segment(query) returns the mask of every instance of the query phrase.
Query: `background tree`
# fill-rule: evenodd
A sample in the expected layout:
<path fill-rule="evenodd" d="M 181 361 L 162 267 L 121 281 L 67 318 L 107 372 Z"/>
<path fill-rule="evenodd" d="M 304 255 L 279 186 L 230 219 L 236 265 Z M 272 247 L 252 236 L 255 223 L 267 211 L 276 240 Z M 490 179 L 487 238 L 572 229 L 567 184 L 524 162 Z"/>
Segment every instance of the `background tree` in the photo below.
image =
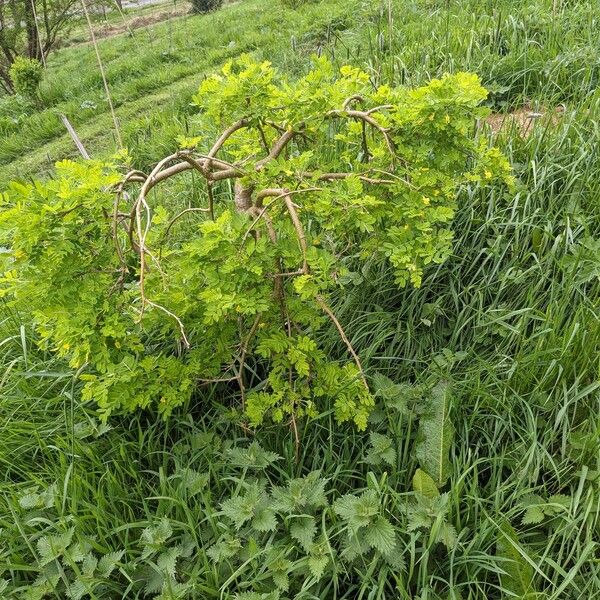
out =
<path fill-rule="evenodd" d="M 48 55 L 56 46 L 61 36 L 68 27 L 73 17 L 77 12 L 78 0 L 0 0 L 0 83 L 6 92 L 10 93 L 14 91 L 9 74 L 9 70 L 17 56 L 21 56 L 38 60 L 43 62 Z"/>

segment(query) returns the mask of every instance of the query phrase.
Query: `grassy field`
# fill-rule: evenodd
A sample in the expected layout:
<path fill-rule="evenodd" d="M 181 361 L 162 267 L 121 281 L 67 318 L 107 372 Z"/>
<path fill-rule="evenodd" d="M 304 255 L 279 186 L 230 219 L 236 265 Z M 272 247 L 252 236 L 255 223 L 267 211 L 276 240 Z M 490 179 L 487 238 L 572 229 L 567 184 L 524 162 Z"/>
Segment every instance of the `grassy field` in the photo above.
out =
<path fill-rule="evenodd" d="M 546 2 L 519 5 L 509 2 L 407 2 L 392 11 L 391 34 L 389 14 L 383 5 L 364 1 L 309 3 L 300 10 L 287 10 L 285 20 L 277 9 L 260 1 L 249 0 L 228 5 L 223 11 L 204 16 L 174 18 L 128 34 L 98 41 L 125 144 L 141 163 L 156 160 L 175 145 L 174 139 L 181 129 L 193 129 L 193 111 L 189 104 L 203 74 L 215 69 L 227 59 L 250 51 L 291 73 L 299 73 L 313 53 L 325 53 L 341 63 L 348 61 L 369 66 L 374 81 L 384 80 L 415 85 L 448 71 L 467 70 L 479 73 L 491 93 L 492 104 L 499 110 L 531 104 L 533 110 L 553 108 L 563 104 L 574 107 L 595 90 L 600 73 L 598 37 L 594 33 L 598 22 L 596 2 L 558 3 L 556 11 Z M 115 133 L 93 48 L 87 43 L 64 48 L 52 56 L 42 90 L 40 107 L 30 107 L 9 98 L 0 102 L 0 182 L 36 174 L 47 174 L 56 160 L 76 153 L 58 115 L 67 114 L 92 156 L 101 156 L 116 150 Z M 75 39 L 80 40 L 84 34 L 77 30 Z M 133 19 L 128 12 L 124 21 Z"/>
<path fill-rule="evenodd" d="M 349 294 L 336 299 L 335 310 L 369 374 L 382 373 L 411 390 L 434 374 L 453 382 L 449 416 L 453 425 L 452 476 L 439 503 L 419 508 L 426 530 L 411 526 L 411 481 L 418 463 L 414 452 L 416 417 L 381 405 L 366 434 L 336 425 L 330 415 L 305 428 L 298 462 L 287 428 L 265 426 L 251 438 L 262 447 L 244 451 L 251 439 L 239 427 L 227 398 L 214 389 L 203 394 L 202 405 L 188 406 L 164 422 L 150 411 L 99 423 L 93 405 L 81 401 L 76 373 L 52 354 L 38 349 L 31 325 L 5 305 L 0 305 L 0 582 L 0 598 L 124 598 L 362 599 L 445 600 L 590 600 L 600 597 L 600 96 L 600 5 L 597 0 L 455 0 L 407 0 L 381 3 L 362 0 L 326 0 L 306 3 L 296 10 L 262 0 L 241 0 L 209 15 L 180 17 L 98 41 L 123 139 L 137 168 L 145 169 L 177 147 L 177 135 L 198 135 L 192 96 L 205 75 L 217 70 L 227 59 L 248 52 L 272 62 L 293 77 L 305 71 L 313 52 L 365 68 L 375 83 L 419 85 L 446 72 L 466 70 L 478 73 L 489 91 L 490 125 L 481 125 L 509 157 L 518 184 L 512 193 L 475 188 L 461 192 L 453 255 L 445 264 L 428 269 L 421 288 L 398 290 L 388 267 L 381 265 Z M 318 533 L 332 543 L 313 559 L 327 565 L 325 577 L 315 577 L 315 563 L 276 554 L 278 532 L 242 539 L 247 554 L 239 561 L 213 561 L 215 540 L 225 533 L 219 504 L 260 478 L 279 486 L 319 469 L 330 504 L 343 493 L 375 490 L 384 513 L 399 527 L 399 564 L 382 564 L 360 558 L 348 566 L 331 549 L 343 531 L 339 518 L 331 532 L 318 522 Z M 52 55 L 37 107 L 14 98 L 0 98 L 0 190 L 11 178 L 51 177 L 53 162 L 76 153 L 57 115 L 66 113 L 92 156 L 108 156 L 117 150 L 113 125 L 92 46 L 80 42 Z M 392 459 L 380 459 L 375 433 L 390 439 Z M 291 584 L 277 586 L 277 575 L 284 571 Z M 339 349 L 334 327 L 326 343 Z M 441 532 L 457 538 L 451 543 L 439 543 Z M 68 592 L 53 592 L 59 580 Z"/>

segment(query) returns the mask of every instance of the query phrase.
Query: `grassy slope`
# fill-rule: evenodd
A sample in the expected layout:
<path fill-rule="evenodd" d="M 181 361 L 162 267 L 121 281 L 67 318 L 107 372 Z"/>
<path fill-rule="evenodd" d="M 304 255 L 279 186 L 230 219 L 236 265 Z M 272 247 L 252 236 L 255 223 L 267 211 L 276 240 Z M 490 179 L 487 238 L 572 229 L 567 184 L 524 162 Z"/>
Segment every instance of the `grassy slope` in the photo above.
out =
<path fill-rule="evenodd" d="M 339 14 L 350 14 L 353 4 L 337 0 L 328 3 L 326 12 L 322 6 L 312 5 L 302 12 L 290 12 L 290 18 L 282 19 L 280 13 L 259 0 L 250 0 L 232 5 L 219 12 L 203 16 L 184 17 L 135 31 L 133 37 L 125 35 L 99 41 L 100 52 L 104 63 L 117 116 L 126 134 L 128 129 L 136 129 L 136 119 L 158 108 L 165 110 L 186 108 L 204 72 L 216 69 L 225 61 L 242 53 L 256 51 L 286 67 L 286 53 L 292 36 L 301 37 L 309 31 L 318 31 Z M 43 109 L 32 114 L 0 139 L 0 181 L 5 183 L 14 176 L 26 177 L 33 173 L 46 173 L 55 161 L 74 154 L 73 145 L 57 115 L 62 112 L 68 116 L 88 150 L 96 156 L 116 150 L 114 129 L 93 49 L 89 44 L 59 50 L 52 58 L 42 93 Z M 18 117 L 19 108 L 8 102 L 0 111 Z"/>
<path fill-rule="evenodd" d="M 383 78 L 401 83 L 417 83 L 446 71 L 463 69 L 478 72 L 492 92 L 497 107 L 517 105 L 525 101 L 553 105 L 577 102 L 596 86 L 600 73 L 600 42 L 595 34 L 595 2 L 559 3 L 560 11 L 553 15 L 550 0 L 540 0 L 525 6 L 507 2 L 397 2 L 391 37 L 387 31 L 388 15 L 376 4 L 359 0 L 308 3 L 299 11 L 287 10 L 283 19 L 280 6 L 258 0 L 244 0 L 211 15 L 180 18 L 135 31 L 133 38 L 126 35 L 98 42 L 126 143 L 134 153 L 150 139 L 135 134 L 149 124 L 144 116 L 157 107 L 170 116 L 175 112 L 184 123 L 189 112 L 189 101 L 203 73 L 216 68 L 227 59 L 243 52 L 254 52 L 293 72 L 305 65 L 311 52 L 324 50 L 341 61 L 349 60 L 371 66 L 374 79 Z M 10 101 L 0 104 L 0 184 L 16 176 L 27 177 L 37 173 L 48 174 L 54 161 L 74 154 L 74 147 L 57 115 L 66 113 L 91 153 L 97 156 L 116 149 L 113 126 L 92 47 L 86 44 L 61 50 L 50 60 L 50 69 L 42 91 L 42 110 L 32 112 Z M 172 131 L 155 138 L 161 149 L 147 158 L 158 159 L 175 136 Z M 18 120 L 2 127 L 3 118 Z M 160 129 L 154 116 L 152 130 Z"/>
<path fill-rule="evenodd" d="M 495 83 L 494 104 L 567 104 L 567 114 L 556 124 L 540 124 L 527 139 L 507 130 L 498 141 L 511 158 L 521 186 L 511 197 L 477 193 L 463 198 L 456 224 L 455 257 L 429 273 L 421 290 L 396 291 L 385 268 L 370 273 L 366 282 L 337 303 L 336 310 L 370 373 L 380 369 L 399 381 L 419 379 L 428 368 L 450 372 L 454 387 L 451 416 L 456 429 L 449 519 L 459 532 L 459 547 L 451 554 L 418 535 L 403 538 L 407 570 L 400 573 L 373 572 L 366 563 L 336 575 L 337 589 L 325 586 L 301 598 L 443 598 L 477 600 L 515 597 L 518 580 L 533 575 L 536 600 L 587 600 L 600 595 L 598 559 L 599 515 L 600 314 L 599 258 L 600 212 L 599 96 L 594 91 L 598 76 L 596 2 L 474 2 L 451 3 L 427 1 L 403 2 L 389 36 L 387 15 L 366 2 L 327 2 L 290 15 L 285 21 L 251 0 L 215 15 L 180 21 L 173 31 L 183 47 L 198 31 L 207 51 L 192 65 L 167 62 L 158 67 L 166 82 L 155 86 L 144 60 L 156 65 L 169 40 L 168 25 L 155 28 L 156 40 L 143 37 L 144 58 L 131 71 L 117 75 L 128 63 L 117 50 L 143 43 L 125 38 L 103 43 L 103 53 L 112 65 L 111 80 L 127 136 L 141 164 L 156 159 L 170 145 L 179 127 L 194 127 L 187 102 L 202 69 L 209 69 L 241 49 L 252 49 L 294 71 L 305 62 L 305 49 L 321 46 L 336 59 L 369 65 L 374 78 L 416 82 L 451 68 L 475 68 L 488 84 Z M 205 495 L 189 497 L 177 475 L 185 465 L 210 472 L 213 502 L 232 493 L 228 478 L 245 476 L 203 448 L 202 436 L 207 430 L 238 442 L 241 435 L 218 410 L 189 419 L 181 415 L 165 426 L 144 415 L 113 422 L 113 431 L 81 433 L 93 417 L 92 408 L 79 405 L 66 367 L 34 350 L 27 330 L 5 312 L 1 345 L 0 462 L 6 478 L 0 489 L 0 525 L 7 533 L 0 548 L 0 578 L 26 581 L 38 535 L 74 523 L 79 537 L 96 536 L 97 551 L 126 549 L 124 565 L 140 559 L 139 532 L 165 514 L 172 518 L 177 535 L 186 532 L 200 542 L 206 516 Z M 320 467 L 338 494 L 364 485 L 368 469 L 381 478 L 383 468 L 364 464 L 367 438 L 324 421 L 304 431 L 301 461 L 296 465 L 286 431 L 260 431 L 259 441 L 284 457 L 267 475 L 274 482 Z M 416 466 L 409 421 L 392 416 L 386 431 L 397 443 L 398 468 L 390 473 L 389 513 L 402 522 L 402 501 Z M 82 99 L 95 99 L 100 107 L 102 94 L 89 48 L 79 47 L 58 54 L 54 68 L 62 90 L 81 59 L 89 62 L 89 80 L 70 96 L 75 115 Z M 23 155 L 16 136 L 0 144 L 6 162 L 3 173 L 45 170 L 39 159 L 49 150 L 56 159 L 71 145 L 60 137 Z M 18 496 L 33 482 L 45 487 L 58 483 L 57 501 L 46 521 L 37 522 L 18 506 Z M 198 597 L 220 597 L 223 583 L 200 551 L 193 565 L 180 565 L 179 576 L 196 583 Z M 538 525 L 523 525 L 523 504 L 532 493 L 546 501 L 557 492 L 569 496 L 567 511 Z M 105 111 L 73 118 L 93 152 L 111 151 L 110 119 Z M 264 576 L 253 567 L 224 585 L 223 597 L 246 586 L 265 586 Z M 253 16 L 250 21 L 229 24 L 240 47 L 228 48 L 229 38 L 205 26 L 231 15 Z M 506 518 L 517 528 L 518 541 L 507 556 L 497 550 Z M 119 598 L 128 593 L 126 576 L 119 574 L 103 598 Z M 165 113 L 152 118 L 144 113 L 160 102 Z M 340 345 L 333 331 L 331 347 Z"/>

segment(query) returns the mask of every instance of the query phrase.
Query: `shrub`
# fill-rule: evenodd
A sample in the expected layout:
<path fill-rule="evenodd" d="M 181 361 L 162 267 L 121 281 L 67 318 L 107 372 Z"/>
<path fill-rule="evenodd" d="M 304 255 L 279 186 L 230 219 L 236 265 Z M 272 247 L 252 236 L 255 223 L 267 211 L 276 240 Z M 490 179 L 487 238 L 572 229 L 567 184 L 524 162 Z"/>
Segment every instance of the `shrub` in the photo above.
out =
<path fill-rule="evenodd" d="M 10 78 L 14 88 L 15 92 L 30 99 L 38 98 L 37 97 L 43 73 L 43 69 L 42 65 L 38 60 L 17 56 L 10 69 Z"/>
<path fill-rule="evenodd" d="M 224 0 L 190 0 L 192 4 L 192 12 L 199 14 L 206 13 L 221 8 Z"/>
<path fill-rule="evenodd" d="M 360 283 L 385 260 L 392 265 L 397 286 L 420 285 L 427 265 L 443 263 L 453 247 L 451 226 L 459 185 L 509 179 L 507 160 L 495 149 L 472 138 L 473 122 L 486 111 L 477 106 L 487 95 L 475 75 L 458 73 L 413 90 L 383 86 L 374 89 L 366 73 L 346 65 L 338 74 L 330 63 L 320 58 L 312 71 L 294 84 L 285 80 L 269 65 L 244 57 L 203 82 L 194 100 L 201 110 L 199 129 L 205 138 L 180 138 L 182 149 L 161 160 L 149 176 L 132 170 L 125 178 L 111 165 L 94 162 L 57 164 L 57 179 L 46 183 L 13 184 L 5 198 L 6 209 L 0 214 L 0 243 L 12 250 L 1 255 L 6 271 L 0 292 L 36 323 L 41 344 L 68 358 L 72 367 L 85 370 L 83 399 L 97 401 L 104 419 L 114 412 L 154 406 L 164 415 L 212 386 L 236 387 L 247 419 L 254 427 L 268 420 L 288 423 L 295 432 L 297 420 L 332 410 L 338 422 L 353 422 L 363 430 L 374 402 L 361 362 L 332 307 L 332 297 Z M 202 206 L 189 205 L 191 187 L 161 196 L 159 184 L 189 170 L 203 181 Z M 324 342 L 323 332 L 334 331 L 340 344 Z M 124 192 L 126 186 L 138 186 L 133 204 Z"/>

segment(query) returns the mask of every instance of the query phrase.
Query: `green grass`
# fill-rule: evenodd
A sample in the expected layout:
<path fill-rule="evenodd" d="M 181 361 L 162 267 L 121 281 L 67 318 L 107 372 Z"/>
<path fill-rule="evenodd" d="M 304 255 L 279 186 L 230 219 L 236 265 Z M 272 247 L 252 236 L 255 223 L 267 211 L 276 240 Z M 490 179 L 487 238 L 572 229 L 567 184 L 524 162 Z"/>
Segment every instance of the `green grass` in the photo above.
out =
<path fill-rule="evenodd" d="M 137 118 L 142 121 L 151 108 L 161 107 L 167 111 L 178 110 L 189 113 L 189 103 L 201 80 L 202 74 L 218 68 L 228 59 L 246 52 L 257 52 L 272 58 L 281 55 L 277 62 L 285 68 L 293 67 L 298 59 L 286 50 L 293 35 L 302 36 L 310 31 L 326 29 L 328 22 L 339 14 L 348 14 L 349 6 L 340 0 L 329 3 L 327 12 L 317 5 L 308 5 L 308 9 L 301 13 L 292 12 L 290 19 L 282 21 L 278 13 L 258 0 L 251 0 L 205 16 L 184 17 L 135 31 L 133 37 L 125 35 L 98 42 L 118 117 L 124 130 L 137 128 Z M 49 165 L 67 154 L 74 155 L 73 145 L 57 115 L 66 114 L 93 156 L 107 155 L 116 150 L 115 133 L 93 47 L 86 45 L 62 49 L 53 56 L 41 94 L 41 110 L 33 110 L 9 98 L 0 105 L 0 127 L 4 127 L 4 134 L 0 140 L 0 183 L 16 176 L 27 177 L 33 172 L 48 173 Z M 74 79 L 73 72 L 83 74 Z"/>
<path fill-rule="evenodd" d="M 558 2 L 554 13 L 552 0 L 541 0 L 523 5 L 510 2 L 451 2 L 416 0 L 394 4 L 391 35 L 385 6 L 359 0 L 307 3 L 299 10 L 287 10 L 285 19 L 280 18 L 281 7 L 254 0 L 247 0 L 227 6 L 219 12 L 203 16 L 187 16 L 134 31 L 134 36 L 123 35 L 98 41 L 121 126 L 127 130 L 142 126 L 149 107 L 180 113 L 182 121 L 187 124 L 191 97 L 204 74 L 219 67 L 226 59 L 251 51 L 294 74 L 305 67 L 312 52 L 325 52 L 341 62 L 352 61 L 369 67 L 375 81 L 383 79 L 397 83 L 418 84 L 445 71 L 466 70 L 478 72 L 491 92 L 491 104 L 499 110 L 531 102 L 549 106 L 578 103 L 596 87 L 600 73 L 600 42 L 594 33 L 597 23 L 597 2 Z M 52 162 L 76 152 L 57 114 L 66 113 L 92 155 L 104 156 L 116 148 L 114 129 L 92 46 L 86 44 L 60 50 L 51 57 L 39 111 L 10 100 L 0 101 L 0 183 L 13 178 L 49 173 Z M 173 137 L 167 125 L 155 133 L 160 145 L 173 144 Z M 125 142 L 136 154 L 138 140 L 125 135 Z"/>
<path fill-rule="evenodd" d="M 442 377 L 452 382 L 450 417 L 455 429 L 447 517 L 459 536 L 454 550 L 448 550 L 425 531 L 407 532 L 406 504 L 416 466 L 415 447 L 416 419 L 381 405 L 370 427 L 393 440 L 397 467 L 367 464 L 369 436 L 335 425 L 330 415 L 303 428 L 299 462 L 295 461 L 291 433 L 283 427 L 263 428 L 254 438 L 282 458 L 262 470 L 239 468 L 228 460 L 227 448 L 250 442 L 235 422 L 225 389 L 208 389 L 165 424 L 150 413 L 110 421 L 110 431 L 99 431 L 92 406 L 80 404 L 74 372 L 36 348 L 30 325 L 3 308 L 0 341 L 0 467 L 0 573 L 17 599 L 39 574 L 38 539 L 74 527 L 75 539 L 89 541 L 97 555 L 123 550 L 116 572 L 91 598 L 147 598 L 140 581 L 161 570 L 160 551 L 145 552 L 142 532 L 168 516 L 173 533 L 160 550 L 189 542 L 192 554 L 176 560 L 177 581 L 191 585 L 190 598 L 233 598 L 238 591 L 273 589 L 268 573 L 275 559 L 267 553 L 232 569 L 217 568 L 205 553 L 221 526 L 218 505 L 258 475 L 277 485 L 320 468 L 331 501 L 345 493 L 379 487 L 386 515 L 398 528 L 405 569 L 395 569 L 358 559 L 351 568 L 342 562 L 317 584 L 295 589 L 288 597 L 307 599 L 483 599 L 590 600 L 600 595 L 600 161 L 600 122 L 598 10 L 597 2 L 418 1 L 395 3 L 391 32 L 385 3 L 330 1 L 307 5 L 282 17 L 263 2 L 248 0 L 203 17 L 192 17 L 168 24 L 100 43 L 124 134 L 138 166 L 146 166 L 168 152 L 180 130 L 194 131 L 193 110 L 187 105 L 202 75 L 241 51 L 252 51 L 277 63 L 293 75 L 305 66 L 308 52 L 319 49 L 338 61 L 368 66 L 374 80 L 417 84 L 446 70 L 475 70 L 493 91 L 489 103 L 498 111 L 527 103 L 540 107 L 567 106 L 559 121 L 540 120 L 526 138 L 514 127 L 505 129 L 496 140 L 510 158 L 518 180 L 514 194 L 464 189 L 455 223 L 456 239 L 453 258 L 426 273 L 422 288 L 398 291 L 387 267 L 373 263 L 353 292 L 337 299 L 335 310 L 370 375 L 380 371 L 398 382 L 414 384 Z M 110 154 L 115 141 L 90 47 L 73 47 L 55 54 L 43 92 L 44 108 L 0 140 L 1 178 L 49 173 L 49 161 L 73 152 L 56 121 L 55 111 L 67 112 L 93 155 Z M 563 510 L 539 523 L 522 522 L 532 493 L 546 502 L 556 493 L 568 497 Z M 57 487 L 48 506 L 28 510 L 20 504 L 27 489 Z M 209 483 L 194 494 L 185 482 L 187 468 L 207 474 Z M 344 527 L 330 508 L 327 529 L 335 546 Z M 333 329 L 325 342 L 342 357 L 345 351 Z M 82 565 L 65 559 L 59 562 L 66 578 Z M 528 595 L 519 594 L 519 581 L 533 581 Z M 85 99 L 98 105 L 88 113 L 78 108 Z M 12 114 L 13 102 L 3 101 L 0 115 Z M 300 578 L 303 566 L 295 563 L 289 570 Z M 73 82 L 73 71 L 87 74 Z"/>

